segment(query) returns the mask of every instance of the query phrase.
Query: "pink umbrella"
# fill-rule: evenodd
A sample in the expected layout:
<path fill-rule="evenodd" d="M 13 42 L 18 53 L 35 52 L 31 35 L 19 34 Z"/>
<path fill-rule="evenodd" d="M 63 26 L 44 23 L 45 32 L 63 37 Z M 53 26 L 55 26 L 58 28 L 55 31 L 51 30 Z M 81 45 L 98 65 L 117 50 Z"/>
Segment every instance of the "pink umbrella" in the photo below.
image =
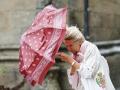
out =
<path fill-rule="evenodd" d="M 33 85 L 37 84 L 35 83 L 42 84 L 43 81 L 47 73 L 50 68 L 55 62 L 55 55 L 58 51 L 58 49 L 59 49 L 65 34 L 66 24 L 66 17 L 67 9 L 65 8 L 57 9 L 55 8 L 51 5 L 50 5 L 46 7 L 36 16 L 34 21 L 33 22 L 33 23 L 22 36 L 21 39 L 19 53 L 20 64 L 19 65 L 20 72 L 27 80 L 28 81 Z"/>

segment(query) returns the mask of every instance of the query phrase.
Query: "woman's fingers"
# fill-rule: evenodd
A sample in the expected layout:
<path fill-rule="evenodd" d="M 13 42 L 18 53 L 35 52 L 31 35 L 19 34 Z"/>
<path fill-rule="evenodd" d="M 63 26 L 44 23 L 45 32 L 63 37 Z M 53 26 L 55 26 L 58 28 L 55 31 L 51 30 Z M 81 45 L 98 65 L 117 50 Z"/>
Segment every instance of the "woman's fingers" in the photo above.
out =
<path fill-rule="evenodd" d="M 57 56 L 61 56 L 61 53 L 59 52 L 55 55 Z"/>
<path fill-rule="evenodd" d="M 56 57 L 60 58 L 63 62 L 64 61 L 64 57 L 62 53 L 63 52 L 58 52 L 56 55 Z"/>
<path fill-rule="evenodd" d="M 68 62 L 68 61 L 70 58 L 71 57 L 63 52 L 59 52 L 55 55 L 63 61 Z"/>

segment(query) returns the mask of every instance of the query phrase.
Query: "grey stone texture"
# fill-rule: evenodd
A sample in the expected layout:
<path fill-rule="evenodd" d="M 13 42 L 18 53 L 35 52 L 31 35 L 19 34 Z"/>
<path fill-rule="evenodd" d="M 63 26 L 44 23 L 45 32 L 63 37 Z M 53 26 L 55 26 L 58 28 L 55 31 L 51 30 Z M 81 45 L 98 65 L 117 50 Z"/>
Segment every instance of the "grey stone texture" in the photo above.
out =
<path fill-rule="evenodd" d="M 4 85 L 6 87 L 12 88 L 18 85 L 22 82 L 23 78 L 20 74 L 18 69 L 18 65 L 19 59 L 18 61 L 19 51 L 18 53 L 20 38 L 21 36 L 24 32 L 31 24 L 35 16 L 44 6 L 50 0 L 11 0 L 13 1 L 7 0 L 1 0 L 0 3 L 0 85 Z M 119 13 L 120 5 L 120 0 L 89 0 L 89 9 L 88 7 L 89 13 L 89 21 L 90 37 L 90 41 L 96 42 L 99 41 L 119 40 L 120 38 L 120 11 Z M 25 80 L 25 84 L 19 89 L 22 90 L 72 90 L 68 83 L 66 74 L 66 70 L 68 65 L 64 64 L 59 61 L 56 64 L 59 69 L 51 70 L 49 72 L 46 77 L 45 82 L 43 86 L 38 85 L 35 87 L 31 87 Z M 83 8 L 84 10 L 83 0 L 54 0 L 56 7 L 62 7 L 66 5 L 68 5 L 68 23 L 71 25 L 76 25 L 81 28 L 83 28 L 84 24 L 84 19 Z M 108 61 L 110 69 L 110 72 L 111 78 L 117 90 L 119 90 L 120 84 L 120 71 L 119 67 L 120 63 L 120 57 L 119 53 L 114 55 L 108 56 L 106 57 Z"/>
<path fill-rule="evenodd" d="M 89 14 L 89 26 L 90 32 L 89 30 L 90 34 L 89 34 L 90 36 L 90 40 L 93 41 L 100 41 L 111 40 L 120 39 L 119 35 L 120 33 L 120 24 L 119 26 L 120 20 L 119 21 L 120 17 L 120 11 L 119 13 L 120 4 L 119 0 L 88 0 L 89 2 L 89 6 L 88 10 Z M 83 12 L 84 12 L 83 0 L 78 0 L 74 1 L 70 0 L 69 3 L 70 10 L 69 11 L 70 15 L 69 13 L 70 18 L 69 16 L 69 22 L 72 26 L 73 24 L 79 26 L 77 27 L 83 28 L 84 24 L 84 16 Z"/>

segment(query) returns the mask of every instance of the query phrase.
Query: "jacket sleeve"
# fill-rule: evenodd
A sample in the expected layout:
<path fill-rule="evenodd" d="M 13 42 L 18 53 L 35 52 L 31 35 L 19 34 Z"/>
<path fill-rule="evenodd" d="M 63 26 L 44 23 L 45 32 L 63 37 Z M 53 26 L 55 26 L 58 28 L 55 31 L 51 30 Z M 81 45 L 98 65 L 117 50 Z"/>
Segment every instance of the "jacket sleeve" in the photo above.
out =
<path fill-rule="evenodd" d="M 91 45 L 89 46 L 88 46 L 84 55 L 84 57 L 83 61 L 80 65 L 80 68 L 77 70 L 81 77 L 86 78 L 90 78 L 94 77 L 94 76 L 96 73 L 99 67 L 100 61 L 99 57 L 101 56 L 99 51 L 97 47 L 95 45 Z"/>

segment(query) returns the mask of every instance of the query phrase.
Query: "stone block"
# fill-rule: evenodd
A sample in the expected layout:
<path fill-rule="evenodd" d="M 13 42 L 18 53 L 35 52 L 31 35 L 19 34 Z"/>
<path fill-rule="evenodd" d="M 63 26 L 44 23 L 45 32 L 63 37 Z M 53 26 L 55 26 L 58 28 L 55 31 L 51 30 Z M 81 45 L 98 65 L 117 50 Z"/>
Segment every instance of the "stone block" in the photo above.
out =
<path fill-rule="evenodd" d="M 115 3 L 119 1 L 115 0 L 117 1 L 113 0 L 102 0 L 98 1 L 100 0 L 95 0 L 93 1 L 91 0 L 89 4 L 90 4 L 90 7 L 92 11 L 97 12 L 101 12 L 110 14 L 111 13 L 116 13 L 120 14 L 119 10 L 120 6 L 119 3 Z"/>
<path fill-rule="evenodd" d="M 101 16 L 102 23 L 101 28 L 113 28 L 114 26 L 114 14 L 100 13 L 102 14 L 99 13 L 98 15 L 102 15 Z"/>
<path fill-rule="evenodd" d="M 0 12 L 0 21 L 1 19 L 0 26 L 0 32 L 4 32 L 9 30 L 10 26 L 9 17 L 8 18 L 8 13 L 1 11 Z"/>
<path fill-rule="evenodd" d="M 110 71 L 110 73 L 111 79 L 115 87 L 118 88 L 120 88 L 120 68 L 119 70 L 120 62 L 120 55 L 119 54 L 115 54 L 117 55 L 111 56 L 106 57 L 109 65 Z M 120 89 L 116 89 L 118 90 Z"/>
<path fill-rule="evenodd" d="M 83 28 L 84 20 L 83 12 L 77 11 L 79 12 L 77 12 L 73 10 L 74 11 L 70 11 L 69 17 L 69 21 L 70 25 L 75 25 L 81 28 Z"/>
<path fill-rule="evenodd" d="M 90 28 L 90 40 L 93 41 L 101 41 L 112 40 L 112 38 L 111 37 L 113 33 L 111 28 Z"/>
<path fill-rule="evenodd" d="M 17 44 L 19 44 L 19 41 L 22 34 L 32 23 L 32 21 L 34 18 L 36 14 L 35 11 L 26 11 L 22 10 L 24 11 L 20 11 L 12 12 L 13 11 L 9 12 L 1 12 L 0 15 L 2 17 L 0 17 L 3 22 L 0 23 L 0 32 L 1 30 L 0 36 L 1 40 L 1 44 L 14 44 L 12 43 Z"/>
<path fill-rule="evenodd" d="M 120 14 L 118 15 L 119 14 L 116 15 L 115 13 L 114 17 L 114 21 L 113 19 L 114 24 L 114 28 L 120 28 Z"/>
<path fill-rule="evenodd" d="M 101 19 L 101 14 L 96 12 L 90 12 L 89 16 L 90 14 L 89 18 L 90 16 L 89 21 L 89 26 L 92 28 L 101 28 L 102 26 L 102 22 L 105 21 Z"/>
<path fill-rule="evenodd" d="M 19 73 L 18 66 L 18 62 L 12 62 L 10 63 L 0 63 L 0 86 L 2 86 L 7 87 L 11 89 L 16 87 L 18 85 L 23 81 L 23 76 Z M 31 86 L 28 82 L 24 81 L 25 85 L 24 83 L 19 89 L 22 90 L 61 90 L 59 84 L 57 80 L 59 78 L 58 75 L 57 71 L 49 71 L 44 81 L 42 86 L 38 85 L 37 85 L 34 87 Z M 18 90 L 18 89 L 14 89 L 17 90 Z"/>
<path fill-rule="evenodd" d="M 29 0 L 31 1 L 27 0 L 12 0 L 12 2 L 11 2 L 8 0 L 1 0 L 0 5 L 0 11 L 10 11 L 23 10 L 35 10 L 36 8 L 36 0 Z"/>

